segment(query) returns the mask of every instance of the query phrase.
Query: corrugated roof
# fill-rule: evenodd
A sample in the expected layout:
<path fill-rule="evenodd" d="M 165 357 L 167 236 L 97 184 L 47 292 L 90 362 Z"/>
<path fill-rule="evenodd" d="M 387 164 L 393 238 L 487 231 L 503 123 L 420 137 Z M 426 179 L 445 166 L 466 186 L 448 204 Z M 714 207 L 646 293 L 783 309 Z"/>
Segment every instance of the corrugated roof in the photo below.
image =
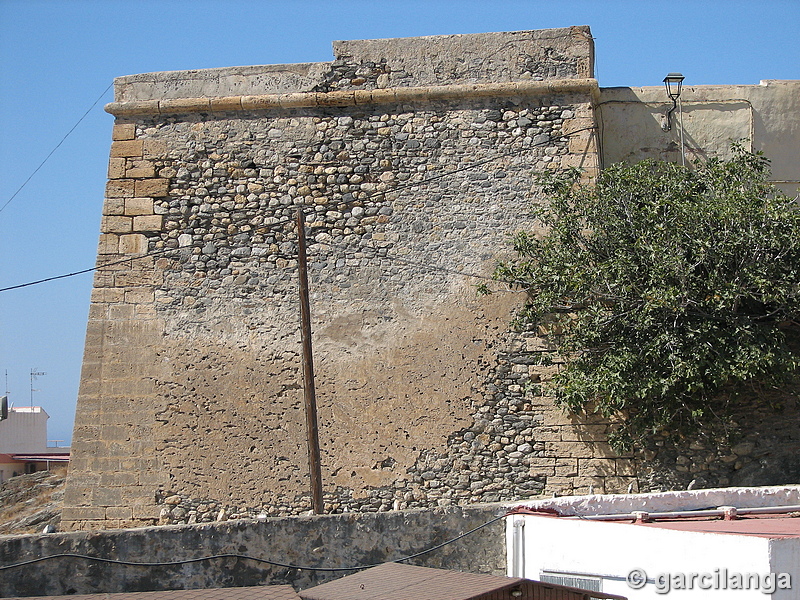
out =
<path fill-rule="evenodd" d="M 556 599 L 583 598 L 586 591 L 519 578 L 459 572 L 394 563 L 386 563 L 358 573 L 298 592 L 302 600 L 458 600 L 511 598 L 511 589 L 525 588 L 525 598 L 551 598 Z M 592 597 L 605 598 L 621 598 L 621 597 L 591 591 Z"/>
<path fill-rule="evenodd" d="M 788 515 L 750 515 L 730 520 L 693 518 L 689 517 L 681 519 L 660 520 L 643 523 L 637 523 L 636 526 L 640 526 L 696 532 L 742 535 L 770 538 L 795 538 L 800 537 L 800 517 Z"/>
<path fill-rule="evenodd" d="M 182 590 L 112 593 L 30 597 L 25 600 L 302 600 L 290 585 L 269 585 L 267 586 L 237 587 L 225 588 Z"/>

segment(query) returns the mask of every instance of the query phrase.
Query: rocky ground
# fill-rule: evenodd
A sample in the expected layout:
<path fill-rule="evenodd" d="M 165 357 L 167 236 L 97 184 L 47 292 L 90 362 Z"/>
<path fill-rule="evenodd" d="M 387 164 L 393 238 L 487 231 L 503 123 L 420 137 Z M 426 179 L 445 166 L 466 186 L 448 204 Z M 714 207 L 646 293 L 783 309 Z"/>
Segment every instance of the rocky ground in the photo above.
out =
<path fill-rule="evenodd" d="M 32 533 L 41 533 L 46 526 L 53 526 L 57 531 L 61 518 L 61 510 L 66 472 L 64 469 L 52 471 L 45 471 L 13 477 L 0 485 L 0 535 Z"/>

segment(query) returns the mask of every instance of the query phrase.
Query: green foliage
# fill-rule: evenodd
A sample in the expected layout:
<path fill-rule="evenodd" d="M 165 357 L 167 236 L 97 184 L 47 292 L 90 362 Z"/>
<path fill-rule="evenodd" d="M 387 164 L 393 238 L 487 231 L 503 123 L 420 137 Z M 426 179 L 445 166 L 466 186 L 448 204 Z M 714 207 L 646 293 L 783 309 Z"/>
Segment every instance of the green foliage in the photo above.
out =
<path fill-rule="evenodd" d="M 791 340 L 800 312 L 800 214 L 795 203 L 767 183 L 768 160 L 736 146 L 732 160 L 713 160 L 690 169 L 671 163 L 646 161 L 633 165 L 617 164 L 603 171 L 593 185 L 579 185 L 577 172 L 540 179 L 548 201 L 534 210 L 541 227 L 540 233 L 518 233 L 513 242 L 519 258 L 498 268 L 496 278 L 525 286 L 530 296 L 518 320 L 525 326 L 547 324 L 559 335 L 550 335 L 567 366 L 553 379 L 550 391 L 559 403 L 575 414 L 596 412 L 622 423 L 611 441 L 619 449 L 628 449 L 657 430 L 674 436 L 707 426 L 712 419 L 724 415 L 726 395 L 746 387 L 778 384 L 799 367 L 800 361 Z"/>

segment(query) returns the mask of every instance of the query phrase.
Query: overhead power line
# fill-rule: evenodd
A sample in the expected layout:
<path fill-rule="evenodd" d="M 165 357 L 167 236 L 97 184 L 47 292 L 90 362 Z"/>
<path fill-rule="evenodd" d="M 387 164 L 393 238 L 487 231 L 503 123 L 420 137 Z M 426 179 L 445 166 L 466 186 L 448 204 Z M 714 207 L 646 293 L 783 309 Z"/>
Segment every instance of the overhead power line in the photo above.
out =
<path fill-rule="evenodd" d="M 101 94 L 56 145 L 12 195 L 0 208 L 1 213 L 29 182 L 70 135 L 94 108 L 113 85 L 112 81 Z"/>

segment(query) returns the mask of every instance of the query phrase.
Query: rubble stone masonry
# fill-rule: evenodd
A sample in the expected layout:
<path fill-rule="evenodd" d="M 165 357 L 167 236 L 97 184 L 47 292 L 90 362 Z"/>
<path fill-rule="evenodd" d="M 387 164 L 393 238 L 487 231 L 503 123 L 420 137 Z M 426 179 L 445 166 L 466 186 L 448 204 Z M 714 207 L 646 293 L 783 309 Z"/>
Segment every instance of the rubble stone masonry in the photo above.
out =
<path fill-rule="evenodd" d="M 301 374 L 295 215 L 302 208 L 309 250 L 315 365 L 326 511 L 375 511 L 520 499 L 540 494 L 637 490 L 643 480 L 633 456 L 616 456 L 605 441 L 607 423 L 569 419 L 536 389 L 559 366 L 548 360 L 547 342 L 534 332 L 513 331 L 508 324 L 525 297 L 490 281 L 497 293 L 481 297 L 475 291 L 509 250 L 508 235 L 531 224 L 529 205 L 539 199 L 534 173 L 580 166 L 590 178 L 597 166 L 592 41 L 587 27 L 554 30 L 334 43 L 335 62 L 136 75 L 117 79 L 109 172 L 63 520 L 64 528 L 83 529 L 210 521 L 244 516 L 297 514 L 310 509 Z"/>

